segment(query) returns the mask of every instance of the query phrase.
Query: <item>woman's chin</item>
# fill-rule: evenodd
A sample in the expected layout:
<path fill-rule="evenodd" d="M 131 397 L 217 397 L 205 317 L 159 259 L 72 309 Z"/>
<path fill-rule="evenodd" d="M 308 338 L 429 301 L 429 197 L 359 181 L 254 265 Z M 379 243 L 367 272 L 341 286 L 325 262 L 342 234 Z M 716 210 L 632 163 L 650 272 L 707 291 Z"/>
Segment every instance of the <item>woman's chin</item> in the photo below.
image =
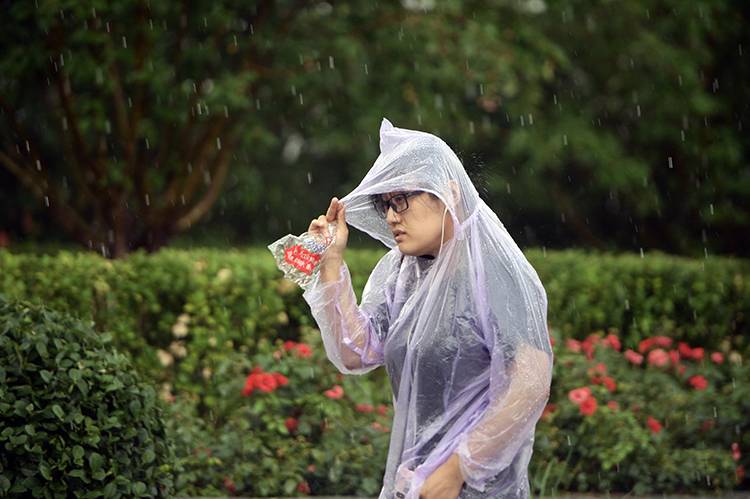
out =
<path fill-rule="evenodd" d="M 400 252 L 405 255 L 410 256 L 422 257 L 423 256 L 432 256 L 431 252 L 423 248 L 415 248 L 403 242 L 397 242 L 397 246 Z"/>

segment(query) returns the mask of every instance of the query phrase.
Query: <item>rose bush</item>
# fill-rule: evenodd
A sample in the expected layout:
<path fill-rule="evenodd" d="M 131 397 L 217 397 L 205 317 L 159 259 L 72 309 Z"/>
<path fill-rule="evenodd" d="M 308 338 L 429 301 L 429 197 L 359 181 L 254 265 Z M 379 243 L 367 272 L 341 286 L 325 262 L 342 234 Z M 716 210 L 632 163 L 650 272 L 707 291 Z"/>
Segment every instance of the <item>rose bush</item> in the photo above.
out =
<path fill-rule="evenodd" d="M 176 481 L 180 495 L 234 494 L 243 496 L 342 495 L 373 496 L 379 492 L 384 468 L 392 413 L 389 394 L 376 377 L 344 377 L 327 362 L 317 329 L 303 328 L 304 341 L 261 340 L 256 355 L 245 357 L 233 355 L 221 363 L 213 375 L 222 401 L 207 420 L 198 417 L 197 398 L 188 392 L 177 394 L 172 404 L 171 434 L 176 439 L 180 457 L 180 475 Z"/>
<path fill-rule="evenodd" d="M 741 487 L 746 467 L 741 450 L 750 447 L 748 433 L 750 408 L 749 369 L 738 352 L 732 351 L 706 353 L 703 348 L 675 341 L 663 335 L 646 338 L 624 351 L 615 330 L 606 335 L 601 332 L 592 333 L 581 341 L 554 342 L 555 361 L 552 392 L 549 403 L 538 426 L 535 451 L 530 471 L 535 489 L 540 493 L 563 491 L 632 492 L 636 494 L 725 490 Z"/>

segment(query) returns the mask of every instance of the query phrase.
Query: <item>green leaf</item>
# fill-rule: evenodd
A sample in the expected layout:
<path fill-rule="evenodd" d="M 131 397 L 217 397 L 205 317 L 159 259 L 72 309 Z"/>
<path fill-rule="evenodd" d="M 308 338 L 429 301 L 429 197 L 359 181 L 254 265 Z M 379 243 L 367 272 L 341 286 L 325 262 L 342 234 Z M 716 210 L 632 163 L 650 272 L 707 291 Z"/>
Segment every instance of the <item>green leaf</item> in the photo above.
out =
<path fill-rule="evenodd" d="M 48 356 L 48 352 L 45 343 L 41 342 L 36 342 L 35 345 L 37 351 L 42 358 L 47 358 Z"/>
<path fill-rule="evenodd" d="M 39 470 L 42 476 L 47 480 L 51 480 L 52 478 L 51 471 L 46 463 L 42 462 L 39 466 Z"/>
<path fill-rule="evenodd" d="M 153 450 L 152 449 L 148 449 L 144 452 L 143 457 L 143 462 L 147 464 L 152 462 L 155 458 L 155 454 Z"/>
<path fill-rule="evenodd" d="M 84 454 L 85 453 L 83 448 L 79 445 L 75 445 L 72 449 L 72 454 L 76 462 L 81 459 L 83 458 Z"/>
<path fill-rule="evenodd" d="M 53 412 L 60 420 L 64 420 L 64 411 L 59 405 L 55 404 L 51 407 Z"/>
<path fill-rule="evenodd" d="M 94 472 L 100 469 L 104 463 L 104 458 L 98 453 L 92 452 L 89 458 L 89 465 Z"/>
<path fill-rule="evenodd" d="M 53 378 L 53 373 L 50 371 L 46 370 L 42 370 L 41 369 L 40 374 L 42 378 L 45 383 L 49 383 L 52 378 Z"/>
<path fill-rule="evenodd" d="M 141 496 L 146 494 L 147 489 L 146 485 L 142 482 L 135 482 L 132 487 L 132 492 L 137 495 Z"/>

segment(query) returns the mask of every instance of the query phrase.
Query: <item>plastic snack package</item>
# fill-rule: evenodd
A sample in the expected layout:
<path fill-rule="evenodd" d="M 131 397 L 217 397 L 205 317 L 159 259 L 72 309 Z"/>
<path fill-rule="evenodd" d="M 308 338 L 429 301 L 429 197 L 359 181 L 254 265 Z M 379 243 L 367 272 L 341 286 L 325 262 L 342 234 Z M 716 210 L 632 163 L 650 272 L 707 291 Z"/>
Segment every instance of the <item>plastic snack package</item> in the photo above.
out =
<path fill-rule="evenodd" d="M 335 241 L 336 223 L 328 223 L 328 235 L 322 235 L 306 232 L 298 236 L 289 234 L 279 239 L 268 246 L 274 257 L 277 267 L 284 273 L 284 277 L 294 282 L 305 290 L 318 276 L 320 262 L 325 251 Z"/>

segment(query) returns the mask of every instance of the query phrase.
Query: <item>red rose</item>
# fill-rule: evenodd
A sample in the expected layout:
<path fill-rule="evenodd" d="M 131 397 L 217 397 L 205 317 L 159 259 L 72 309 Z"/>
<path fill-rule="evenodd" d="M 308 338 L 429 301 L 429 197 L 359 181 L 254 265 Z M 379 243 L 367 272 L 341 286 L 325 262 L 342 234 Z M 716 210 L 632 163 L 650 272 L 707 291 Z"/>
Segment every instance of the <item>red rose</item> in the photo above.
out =
<path fill-rule="evenodd" d="M 605 343 L 609 345 L 612 348 L 617 351 L 621 351 L 621 343 L 617 335 L 613 334 L 610 334 L 605 337 Z"/>
<path fill-rule="evenodd" d="M 738 461 L 739 461 L 741 457 L 741 453 L 739 448 L 739 444 L 736 442 L 731 443 L 732 455 L 733 460 Z"/>
<path fill-rule="evenodd" d="M 303 358 L 308 358 L 313 355 L 312 354 L 312 350 L 310 346 L 306 344 L 302 343 L 301 343 L 297 345 L 296 349 L 296 353 L 298 357 Z"/>
<path fill-rule="evenodd" d="M 379 404 L 376 409 L 379 415 L 386 415 L 388 408 L 384 405 L 383 404 Z"/>
<path fill-rule="evenodd" d="M 273 374 L 267 373 L 259 374 L 255 382 L 255 387 L 261 391 L 267 393 L 274 391 L 278 387 L 278 383 L 276 379 Z"/>
<path fill-rule="evenodd" d="M 612 410 L 613 411 L 615 411 L 619 409 L 619 406 L 618 402 L 614 401 L 609 401 L 607 404 L 608 408 Z"/>
<path fill-rule="evenodd" d="M 604 385 L 610 392 L 614 392 L 616 389 L 616 383 L 614 379 L 608 376 L 604 376 L 602 380 Z"/>
<path fill-rule="evenodd" d="M 303 481 L 299 483 L 296 489 L 299 493 L 307 495 L 308 494 L 310 494 L 311 490 L 308 483 L 304 480 Z"/>
<path fill-rule="evenodd" d="M 639 342 L 638 350 L 640 353 L 644 353 L 651 348 L 654 344 L 654 340 L 652 338 L 648 338 Z"/>
<path fill-rule="evenodd" d="M 355 408 L 357 412 L 364 413 L 370 413 L 374 411 L 374 407 L 370 404 L 366 404 L 362 403 L 360 404 L 356 404 Z"/>
<path fill-rule="evenodd" d="M 285 421 L 285 425 L 287 429 L 290 433 L 292 433 L 296 431 L 298 427 L 298 421 L 297 419 L 292 417 L 288 417 Z"/>
<path fill-rule="evenodd" d="M 661 347 L 665 348 L 669 348 L 672 345 L 673 341 L 671 338 L 664 336 L 656 336 L 652 338 L 654 344 Z"/>
<path fill-rule="evenodd" d="M 724 357 L 722 353 L 718 352 L 713 352 L 710 357 L 711 361 L 712 361 L 716 364 L 722 364 L 724 361 Z"/>
<path fill-rule="evenodd" d="M 692 358 L 693 354 L 693 350 L 687 343 L 683 342 L 679 342 L 678 345 L 678 350 L 680 354 L 683 358 L 688 359 Z"/>
<path fill-rule="evenodd" d="M 704 349 L 700 347 L 695 347 L 697 348 L 692 349 L 692 358 L 695 360 L 702 360 L 704 356 Z"/>
<path fill-rule="evenodd" d="M 654 366 L 658 367 L 662 367 L 668 364 L 670 359 L 668 354 L 664 350 L 660 348 L 655 349 L 650 351 L 647 358 L 648 364 Z"/>
<path fill-rule="evenodd" d="M 295 348 L 296 344 L 296 342 L 289 340 L 288 340 L 283 343 L 283 347 L 285 351 L 289 351 Z"/>
<path fill-rule="evenodd" d="M 708 382 L 704 376 L 700 375 L 693 375 L 688 380 L 689 384 L 696 390 L 705 390 L 708 386 Z"/>
<path fill-rule="evenodd" d="M 572 339 L 567 339 L 566 342 L 566 346 L 571 352 L 575 353 L 579 353 L 581 350 L 581 344 L 578 340 Z"/>
<path fill-rule="evenodd" d="M 662 430 L 662 426 L 660 422 L 651 416 L 648 416 L 647 420 L 647 424 L 648 426 L 654 434 L 658 433 Z"/>
<path fill-rule="evenodd" d="M 333 399 L 339 399 L 343 397 L 344 396 L 344 392 L 343 388 L 339 385 L 334 385 L 334 387 L 330 389 L 325 391 L 324 394 L 327 397 Z"/>
<path fill-rule="evenodd" d="M 591 416 L 596 412 L 597 408 L 597 402 L 594 397 L 590 397 L 582 401 L 579 408 L 581 414 L 585 416 Z"/>
<path fill-rule="evenodd" d="M 231 493 L 235 493 L 236 491 L 236 486 L 232 479 L 228 477 L 225 476 L 223 482 L 224 485 L 227 490 Z"/>
<path fill-rule="evenodd" d="M 569 392 L 569 398 L 574 404 L 579 405 L 591 397 L 591 389 L 588 387 L 582 387 L 580 388 L 574 389 Z"/>
<path fill-rule="evenodd" d="M 548 403 L 545 407 L 541 416 L 543 418 L 555 412 L 557 408 L 557 405 L 553 403 Z"/>
<path fill-rule="evenodd" d="M 636 365 L 641 365 L 643 361 L 643 356 L 640 354 L 630 349 L 627 349 L 624 354 L 624 357 L 630 362 Z"/>
<path fill-rule="evenodd" d="M 284 375 L 280 373 L 276 372 L 272 373 L 271 373 L 278 386 L 286 386 L 288 383 L 288 378 Z"/>

